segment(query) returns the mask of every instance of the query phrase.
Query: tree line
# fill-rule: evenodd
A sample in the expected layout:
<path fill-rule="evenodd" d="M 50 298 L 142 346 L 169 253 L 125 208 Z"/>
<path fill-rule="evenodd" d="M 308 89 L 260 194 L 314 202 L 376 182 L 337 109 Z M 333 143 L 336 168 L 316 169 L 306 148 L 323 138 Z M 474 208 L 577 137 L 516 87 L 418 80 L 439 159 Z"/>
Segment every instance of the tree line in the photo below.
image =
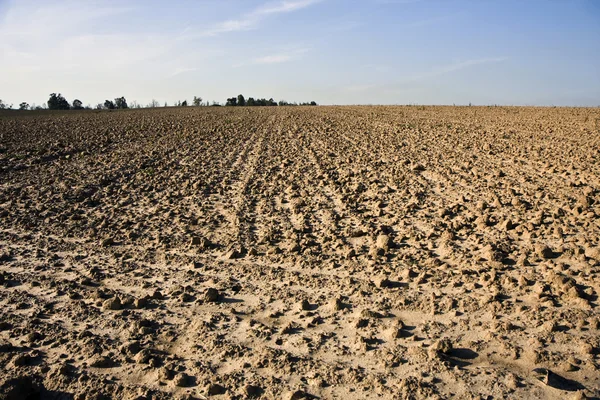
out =
<path fill-rule="evenodd" d="M 290 103 L 284 100 L 280 100 L 279 102 L 275 102 L 273 98 L 268 99 L 262 98 L 255 99 L 252 97 L 250 97 L 246 100 L 242 94 L 240 94 L 236 97 L 228 98 L 225 105 L 228 106 L 293 106 L 317 106 L 317 103 L 314 101 L 302 103 Z"/>
<path fill-rule="evenodd" d="M 82 100 L 76 99 L 71 103 L 60 93 L 51 93 L 47 102 L 41 106 L 25 102 L 19 103 L 18 110 L 83 110 L 100 109 L 110 110 L 134 108 L 156 108 L 161 106 L 159 102 L 153 99 L 150 103 L 144 106 L 134 101 L 129 105 L 125 97 L 120 97 L 113 100 L 105 100 L 104 103 L 98 103 L 94 108 L 91 105 L 83 106 Z M 272 98 L 268 99 L 250 97 L 246 100 L 244 96 L 240 94 L 236 97 L 228 98 L 224 106 L 318 106 L 315 101 L 300 103 L 290 103 L 283 100 L 277 102 Z M 207 100 L 205 103 L 201 97 L 195 96 L 190 104 L 195 107 L 204 106 L 222 106 L 219 102 L 213 101 L 210 104 Z M 12 110 L 14 105 L 3 102 L 0 98 L 0 110 Z M 184 107 L 188 106 L 188 100 L 174 102 L 173 106 L 180 107 Z M 164 107 L 169 107 L 168 103 L 164 102 Z"/>

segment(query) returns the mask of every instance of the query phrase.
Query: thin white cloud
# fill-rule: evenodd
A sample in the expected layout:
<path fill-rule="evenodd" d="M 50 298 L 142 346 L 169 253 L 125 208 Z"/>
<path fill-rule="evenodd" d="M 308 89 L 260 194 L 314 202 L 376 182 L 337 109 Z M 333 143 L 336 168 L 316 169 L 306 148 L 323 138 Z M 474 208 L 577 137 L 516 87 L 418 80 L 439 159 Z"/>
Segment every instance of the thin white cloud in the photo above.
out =
<path fill-rule="evenodd" d="M 283 52 L 266 55 L 255 58 L 247 62 L 238 63 L 233 67 L 240 67 L 248 65 L 256 65 L 273 64 L 277 64 L 289 62 L 299 58 L 310 50 L 309 48 L 300 48 L 302 49 L 291 50 Z"/>
<path fill-rule="evenodd" d="M 281 63 L 286 62 L 292 60 L 293 56 L 285 54 L 280 54 L 282 55 L 272 55 L 258 58 L 254 60 L 255 65 L 256 64 L 270 64 Z"/>
<path fill-rule="evenodd" d="M 134 11 L 134 7 L 125 7 L 108 3 L 100 6 L 92 2 L 70 1 L 42 3 L 39 5 L 34 2 L 21 2 L 13 1 L 9 7 L 0 25 L 0 33 L 4 36 L 30 38 L 45 38 L 62 33 L 72 34 L 72 32 L 86 27 L 84 26 L 91 21 Z"/>
<path fill-rule="evenodd" d="M 179 39 L 188 39 L 217 36 L 217 35 L 231 32 L 244 31 L 255 29 L 259 26 L 260 22 L 269 16 L 297 11 L 322 1 L 324 0 L 297 0 L 293 1 L 281 1 L 277 3 L 268 3 L 238 18 L 226 20 L 216 24 L 212 27 L 206 30 L 198 32 L 194 32 L 188 28 L 180 35 Z"/>
<path fill-rule="evenodd" d="M 424 0 L 373 0 L 378 4 L 407 4 L 418 3 Z"/>
<path fill-rule="evenodd" d="M 413 21 L 403 25 L 406 28 L 414 28 L 433 25 L 452 20 L 464 14 L 463 12 L 456 12 L 449 14 L 436 16 L 420 20 Z"/>
<path fill-rule="evenodd" d="M 363 65 L 362 68 L 369 70 L 373 72 L 382 73 L 388 72 L 392 69 L 390 65 L 377 63 L 370 63 Z"/>
<path fill-rule="evenodd" d="M 350 92 L 364 92 L 374 90 L 394 90 L 399 87 L 404 87 L 410 84 L 415 83 L 465 69 L 475 66 L 480 65 L 498 63 L 508 60 L 508 57 L 491 57 L 489 58 L 484 58 L 472 59 L 453 63 L 435 67 L 426 72 L 409 77 L 401 81 L 383 85 L 379 84 L 358 84 L 345 87 L 345 91 Z"/>
<path fill-rule="evenodd" d="M 207 60 L 221 54 L 222 50 L 206 45 L 192 52 L 163 31 L 147 32 L 140 22 L 141 15 L 127 4 L 125 8 L 112 0 L 94 1 L 75 1 L 65 0 L 54 2 L 20 1 L 7 2 L 0 15 L 0 66 L 0 85 L 3 89 L 3 98 L 10 92 L 14 98 L 25 97 L 31 102 L 43 100 L 46 94 L 54 91 L 87 99 L 101 99 L 114 93 L 127 96 L 130 91 L 150 98 L 157 93 L 146 94 L 147 82 L 158 77 L 172 77 L 204 67 Z"/>
<path fill-rule="evenodd" d="M 272 14 L 285 13 L 295 11 L 307 7 L 322 0 L 298 0 L 296 1 L 283 1 L 277 4 L 269 4 L 255 10 L 254 15 L 265 15 Z"/>
<path fill-rule="evenodd" d="M 460 62 L 458 62 L 435 68 L 428 72 L 423 74 L 414 76 L 411 81 L 421 80 L 426 78 L 430 78 L 442 75 L 448 73 L 460 70 L 474 66 L 478 65 L 503 62 L 507 60 L 507 57 L 495 57 L 493 58 L 486 58 L 472 59 Z"/>
<path fill-rule="evenodd" d="M 157 36 L 153 37 L 130 33 L 124 41 L 122 35 L 115 33 L 99 33 L 91 28 L 96 22 L 110 19 L 116 16 L 125 16 L 134 9 L 130 7 L 123 7 L 110 1 L 99 3 L 66 0 L 68 1 L 42 3 L 22 1 L 14 1 L 9 3 L 4 16 L 0 21 L 0 37 L 5 38 L 0 43 L 0 51 L 3 61 L 0 71 L 9 76 L 22 75 L 28 72 L 41 71 L 45 74 L 86 72 L 93 73 L 114 71 L 162 54 L 166 41 Z"/>
<path fill-rule="evenodd" d="M 198 34 L 190 33 L 183 35 L 183 38 L 206 37 L 216 36 L 223 33 L 242 31 L 253 29 L 256 24 L 256 21 L 251 19 L 243 19 L 239 20 L 230 20 L 219 23 L 213 27 Z"/>
<path fill-rule="evenodd" d="M 366 84 L 364 85 L 351 85 L 346 87 L 344 91 L 351 92 L 363 92 L 371 90 L 376 88 L 380 86 L 381 85 L 371 84 Z"/>
<path fill-rule="evenodd" d="M 172 77 L 176 77 L 175 76 L 190 72 L 198 71 L 199 69 L 200 68 L 192 67 L 178 67 L 173 70 L 173 72 L 168 76 Z"/>

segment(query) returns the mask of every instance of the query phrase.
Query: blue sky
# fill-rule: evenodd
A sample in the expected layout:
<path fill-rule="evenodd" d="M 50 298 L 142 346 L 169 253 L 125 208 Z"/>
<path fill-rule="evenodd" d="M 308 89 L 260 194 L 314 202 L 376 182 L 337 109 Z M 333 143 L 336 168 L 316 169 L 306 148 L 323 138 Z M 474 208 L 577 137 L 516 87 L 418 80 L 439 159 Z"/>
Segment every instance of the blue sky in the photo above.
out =
<path fill-rule="evenodd" d="M 600 106 L 600 0 L 182 0 L 178 1 L 0 0 L 0 99 L 16 105 L 22 101 L 39 104 L 46 101 L 50 92 L 61 92 L 69 101 L 78 98 L 88 105 L 122 96 L 146 105 L 153 98 L 162 103 L 194 98 L 221 101 L 238 94 L 296 101 L 314 100 L 322 104 L 463 104 L 568 105 Z"/>

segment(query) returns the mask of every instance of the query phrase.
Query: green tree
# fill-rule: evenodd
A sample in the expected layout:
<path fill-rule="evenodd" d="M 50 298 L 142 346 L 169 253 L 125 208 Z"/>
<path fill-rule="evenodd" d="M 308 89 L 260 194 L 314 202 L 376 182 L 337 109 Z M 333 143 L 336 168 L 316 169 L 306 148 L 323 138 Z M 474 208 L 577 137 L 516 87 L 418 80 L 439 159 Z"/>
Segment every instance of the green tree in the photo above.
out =
<path fill-rule="evenodd" d="M 80 110 L 84 108 L 82 103 L 79 99 L 75 99 L 72 104 L 72 108 L 75 110 Z"/>
<path fill-rule="evenodd" d="M 25 110 L 29 109 L 29 104 L 26 102 L 21 102 L 19 106 L 19 110 Z"/>
<path fill-rule="evenodd" d="M 202 100 L 204 100 L 200 97 L 198 97 L 194 96 L 193 102 L 193 106 L 195 106 L 197 107 L 202 105 Z"/>
<path fill-rule="evenodd" d="M 227 99 L 226 106 L 236 106 L 237 104 L 237 99 L 236 97 L 232 97 Z"/>
<path fill-rule="evenodd" d="M 237 105 L 240 106 L 244 106 L 246 105 L 246 101 L 243 95 L 241 94 L 240 93 L 237 97 Z"/>
<path fill-rule="evenodd" d="M 256 102 L 254 98 L 253 97 L 249 97 L 246 102 L 246 105 L 249 106 L 256 106 Z"/>
<path fill-rule="evenodd" d="M 67 100 L 60 94 L 52 93 L 48 101 L 48 108 L 51 110 L 69 110 L 70 106 Z"/>
<path fill-rule="evenodd" d="M 107 109 L 112 110 L 116 108 L 115 104 L 111 101 L 109 100 L 105 100 L 104 104 L 104 108 Z"/>
<path fill-rule="evenodd" d="M 115 107 L 118 109 L 127 109 L 128 107 L 125 97 L 121 97 L 119 98 L 115 98 Z"/>

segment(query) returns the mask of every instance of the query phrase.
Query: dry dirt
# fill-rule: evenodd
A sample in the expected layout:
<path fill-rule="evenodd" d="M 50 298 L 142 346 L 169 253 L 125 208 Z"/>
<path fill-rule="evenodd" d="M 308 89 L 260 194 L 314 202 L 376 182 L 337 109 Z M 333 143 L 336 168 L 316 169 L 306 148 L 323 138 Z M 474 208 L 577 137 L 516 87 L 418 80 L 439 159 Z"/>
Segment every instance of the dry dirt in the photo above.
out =
<path fill-rule="evenodd" d="M 600 396 L 600 133 L 598 108 L 414 107 L 212 108 L 136 110 L 120 112 L 16 113 L 0 115 L 0 399 L 51 398 L 78 399 L 263 398 L 267 399 L 526 398 L 568 399 Z"/>

